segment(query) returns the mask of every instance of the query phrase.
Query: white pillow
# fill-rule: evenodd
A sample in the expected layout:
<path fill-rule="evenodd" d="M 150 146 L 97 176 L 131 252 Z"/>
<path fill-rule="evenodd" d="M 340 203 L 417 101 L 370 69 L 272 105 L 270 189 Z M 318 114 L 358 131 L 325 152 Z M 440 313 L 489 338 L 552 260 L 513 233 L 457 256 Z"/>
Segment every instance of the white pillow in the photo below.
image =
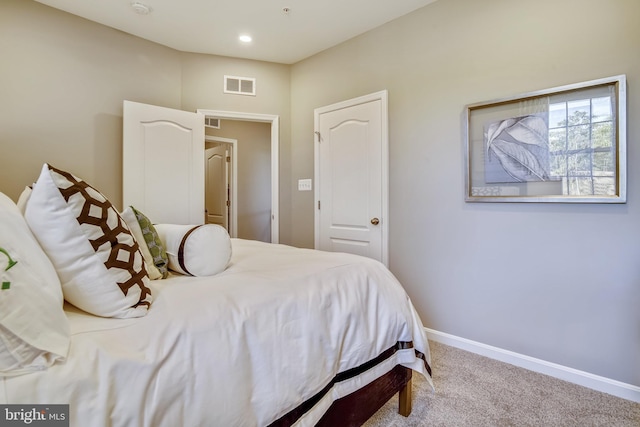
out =
<path fill-rule="evenodd" d="M 32 234 L 18 208 L 6 195 L 0 193 L 0 363 L 0 377 L 19 375 L 45 369 L 57 361 L 65 360 L 69 348 L 70 336 L 68 321 L 63 309 L 63 297 L 60 282 L 51 263 Z"/>
<path fill-rule="evenodd" d="M 18 208 L 22 215 L 24 215 L 25 209 L 32 190 L 30 186 L 26 186 L 22 193 L 20 195 L 16 204 Z"/>
<path fill-rule="evenodd" d="M 153 298 L 149 289 L 149 278 L 144 265 L 143 257 L 133 236 L 113 205 L 99 192 L 85 182 L 69 173 L 45 164 L 27 202 L 25 217 L 30 228 L 54 266 L 60 279 L 65 299 L 77 307 L 90 313 L 105 317 L 127 318 L 145 316 Z"/>
<path fill-rule="evenodd" d="M 195 276 L 210 276 L 222 272 L 227 266 L 231 258 L 231 242 L 228 232 L 224 227 L 214 224 L 208 224 L 196 226 L 190 225 L 156 224 L 155 228 L 160 238 L 164 243 L 169 260 L 169 269 L 184 274 Z"/>
<path fill-rule="evenodd" d="M 125 210 L 121 212 L 121 216 L 128 226 L 138 244 L 144 259 L 146 269 L 150 279 L 153 280 L 161 279 L 163 275 L 157 267 L 155 266 L 153 257 L 146 243 L 145 238 L 134 211 L 130 205 Z"/>

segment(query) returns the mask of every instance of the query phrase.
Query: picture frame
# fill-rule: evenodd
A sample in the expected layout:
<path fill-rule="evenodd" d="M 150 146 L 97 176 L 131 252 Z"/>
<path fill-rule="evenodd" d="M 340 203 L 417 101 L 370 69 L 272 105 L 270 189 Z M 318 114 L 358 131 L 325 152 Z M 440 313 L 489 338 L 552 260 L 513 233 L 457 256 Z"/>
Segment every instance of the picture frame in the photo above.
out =
<path fill-rule="evenodd" d="M 545 202 L 568 203 L 626 203 L 626 75 L 620 75 L 518 95 L 508 98 L 466 105 L 465 153 L 466 167 L 466 202 Z"/>

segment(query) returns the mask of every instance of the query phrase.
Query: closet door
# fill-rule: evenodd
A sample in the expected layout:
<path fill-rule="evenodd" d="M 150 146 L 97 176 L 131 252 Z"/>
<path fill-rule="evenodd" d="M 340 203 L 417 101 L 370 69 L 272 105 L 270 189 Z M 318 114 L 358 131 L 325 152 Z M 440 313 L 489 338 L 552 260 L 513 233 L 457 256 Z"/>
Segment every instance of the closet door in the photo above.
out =
<path fill-rule="evenodd" d="M 315 248 L 321 250 L 352 253 L 372 258 L 388 265 L 388 159 L 387 92 L 383 91 L 319 108 L 314 110 L 316 136 L 315 149 L 315 161 L 316 181 Z"/>
<path fill-rule="evenodd" d="M 153 223 L 187 224 L 203 224 L 205 220 L 204 165 L 204 115 L 128 101 L 124 101 L 123 112 L 123 208 L 130 205 L 147 215 Z"/>

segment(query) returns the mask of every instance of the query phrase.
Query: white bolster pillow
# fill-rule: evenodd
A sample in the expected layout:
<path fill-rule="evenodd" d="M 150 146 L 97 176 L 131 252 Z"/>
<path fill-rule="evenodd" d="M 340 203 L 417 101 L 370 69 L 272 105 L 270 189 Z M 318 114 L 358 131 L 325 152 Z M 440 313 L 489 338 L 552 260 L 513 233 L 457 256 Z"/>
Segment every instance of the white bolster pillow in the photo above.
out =
<path fill-rule="evenodd" d="M 217 224 L 192 225 L 156 224 L 154 226 L 160 238 L 165 243 L 169 269 L 183 274 L 195 276 L 211 276 L 224 271 L 230 260 L 232 252 L 230 236 L 225 228 Z"/>

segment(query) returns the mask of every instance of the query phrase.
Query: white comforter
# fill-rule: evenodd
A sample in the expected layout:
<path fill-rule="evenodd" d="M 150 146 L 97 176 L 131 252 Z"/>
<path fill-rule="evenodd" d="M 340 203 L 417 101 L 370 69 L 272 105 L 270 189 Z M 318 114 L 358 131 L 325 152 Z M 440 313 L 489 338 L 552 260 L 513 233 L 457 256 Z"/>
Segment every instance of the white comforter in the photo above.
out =
<path fill-rule="evenodd" d="M 339 373 L 369 361 L 400 341 L 412 341 L 415 349 L 398 350 L 390 359 L 356 377 L 336 384 L 296 425 L 313 425 L 334 400 L 365 385 L 400 363 L 423 374 L 430 380 L 423 361 L 416 357 L 416 350 L 424 354 L 430 364 L 428 345 L 421 322 L 404 290 L 391 273 L 378 262 L 357 256 L 301 249 L 234 239 L 231 265 L 222 273 L 212 277 L 198 278 L 175 275 L 152 283 L 154 302 L 146 317 L 134 319 L 108 319 L 92 316 L 71 307 L 66 308 L 73 333 L 67 363 L 57 364 L 45 372 L 4 379 L 0 384 L 0 403 L 70 403 L 71 426 L 266 426 L 321 391 Z"/>

